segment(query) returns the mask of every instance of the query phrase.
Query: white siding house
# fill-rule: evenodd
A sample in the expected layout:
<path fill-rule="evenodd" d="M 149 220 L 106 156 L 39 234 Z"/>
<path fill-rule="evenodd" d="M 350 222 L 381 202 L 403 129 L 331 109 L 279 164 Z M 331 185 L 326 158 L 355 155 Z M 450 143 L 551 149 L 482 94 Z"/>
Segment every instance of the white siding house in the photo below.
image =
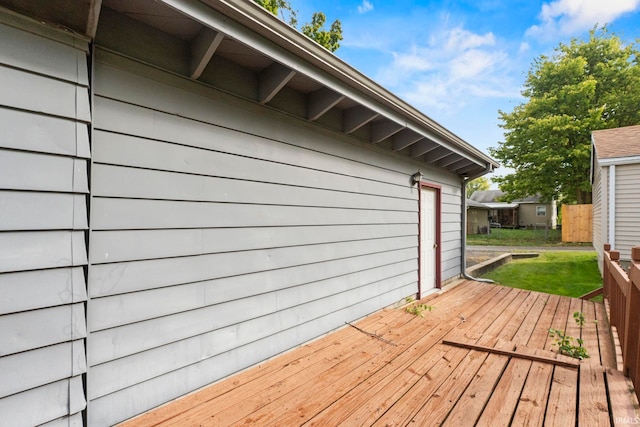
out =
<path fill-rule="evenodd" d="M 462 275 L 464 219 L 461 202 L 466 181 L 497 168 L 496 162 L 248 0 L 137 0 L 70 1 L 0 0 L 0 124 L 0 343 L 0 425 L 112 425 L 209 384 L 410 296 L 423 295 Z"/>
<path fill-rule="evenodd" d="M 598 254 L 599 264 L 602 272 L 603 244 L 610 243 L 612 250 L 619 250 L 621 260 L 629 262 L 631 248 L 640 243 L 640 125 L 596 131 L 592 132 L 593 244 Z"/>

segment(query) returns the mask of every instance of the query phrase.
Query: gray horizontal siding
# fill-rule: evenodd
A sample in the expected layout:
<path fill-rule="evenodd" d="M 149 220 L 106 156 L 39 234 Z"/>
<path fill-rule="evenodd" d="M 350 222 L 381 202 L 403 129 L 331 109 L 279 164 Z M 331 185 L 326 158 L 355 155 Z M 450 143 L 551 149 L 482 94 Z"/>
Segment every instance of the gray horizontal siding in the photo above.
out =
<path fill-rule="evenodd" d="M 91 274 L 88 279 L 90 296 L 95 297 L 117 294 L 206 280 L 229 277 L 240 274 L 248 274 L 349 258 L 404 249 L 413 249 L 413 257 L 417 257 L 417 244 L 415 236 L 389 238 L 372 241 L 359 241 L 312 245 L 306 247 L 294 246 L 279 248 L 267 248 L 256 250 L 231 252 L 110 264 L 105 263 L 92 266 Z M 236 262 L 239 258 L 243 259 L 241 263 Z"/>
<path fill-rule="evenodd" d="M 3 189 L 58 192 L 77 192 L 88 193 L 87 178 L 87 160 L 77 158 L 0 149 L 0 179 Z"/>
<path fill-rule="evenodd" d="M 0 135 L 0 146 L 19 150 L 60 155 L 81 158 L 90 158 L 88 125 L 81 122 L 43 115 L 27 111 L 14 110 L 2 108 L 2 116 L 7 124 Z"/>
<path fill-rule="evenodd" d="M 87 210 L 89 141 L 88 125 L 90 121 L 87 61 L 87 42 L 60 31 L 0 11 L 0 126 L 0 272 L 0 378 L 0 426 L 63 425 L 82 425 L 81 412 L 86 406 L 82 376 L 86 371 L 85 343 L 86 331 L 85 302 L 87 298 L 84 268 L 87 264 L 86 233 L 88 226 Z"/>
<path fill-rule="evenodd" d="M 72 342 L 68 341 L 20 354 L 9 355 L 0 359 L 0 371 L 5 372 L 0 388 L 0 397 L 4 397 L 21 392 L 63 379 L 79 375 L 86 371 L 85 357 L 77 357 L 84 355 L 84 340 L 80 339 Z M 68 359 L 70 353 L 77 356 L 68 364 L 59 363 L 60 360 Z"/>
<path fill-rule="evenodd" d="M 620 251 L 621 259 L 630 260 L 631 256 L 631 248 L 640 244 L 640 199 L 638 183 L 640 182 L 640 164 L 632 164 L 628 165 L 618 165 L 615 170 L 616 176 L 616 212 L 615 249 Z"/>
<path fill-rule="evenodd" d="M 13 230 L 17 229 L 28 230 L 75 229 L 87 229 L 86 196 L 82 194 L 64 193 L 51 193 L 8 191 L 0 191 L 0 200 L 2 200 L 2 206 L 0 210 L 0 230 Z M 47 215 L 42 214 L 47 211 Z"/>
<path fill-rule="evenodd" d="M 202 359 L 216 356 L 232 349 L 275 334 L 279 331 L 297 327 L 327 314 L 327 307 L 343 307 L 347 301 L 354 305 L 370 294 L 372 286 L 378 286 L 381 292 L 387 288 L 390 282 L 394 282 L 394 286 L 402 287 L 416 281 L 415 271 L 398 275 L 401 266 L 394 268 L 387 267 L 372 271 L 370 275 L 381 274 L 366 285 L 367 289 L 353 288 L 344 280 L 353 280 L 353 276 L 333 281 L 334 283 L 318 283 L 302 288 L 294 295 L 288 290 L 263 296 L 234 301 L 205 309 L 203 313 L 190 312 L 189 317 L 195 320 L 195 326 L 201 323 L 209 323 L 210 332 L 189 337 L 141 352 L 136 353 L 126 358 L 117 359 L 94 367 L 91 372 L 94 383 L 100 385 L 93 388 L 88 397 L 91 399 L 111 393 L 201 361 Z M 179 323 L 184 330 L 193 323 L 176 315 L 172 322 Z M 255 305 L 257 309 L 251 311 L 252 318 L 248 318 L 245 307 Z M 329 285 L 321 293 L 317 289 L 323 285 Z M 165 323 L 164 328 L 155 330 L 165 330 L 171 326 Z M 157 328 L 150 322 L 147 328 Z M 216 319 L 205 322 L 206 317 Z M 238 323 L 243 325 L 240 334 Z M 288 301 L 279 302 L 283 298 Z"/>
<path fill-rule="evenodd" d="M 0 242 L 0 273 L 61 267 L 80 266 L 87 263 L 84 235 L 84 231 L 70 231 L 48 230 L 39 232 L 30 231 L 18 232 L 20 231 L 2 232 Z"/>
<path fill-rule="evenodd" d="M 462 201 L 460 181 L 456 179 L 453 185 L 446 185 L 442 187 L 441 204 L 442 202 L 441 235 L 441 279 L 444 281 L 459 277 L 462 269 L 462 243 L 461 239 L 463 230 L 462 223 L 462 214 L 461 205 Z"/>
<path fill-rule="evenodd" d="M 408 264 L 416 261 L 403 261 L 397 263 L 384 265 L 350 273 L 309 282 L 304 284 L 285 287 L 277 283 L 274 290 L 233 289 L 229 297 L 225 297 L 224 291 L 229 288 L 227 280 L 200 283 L 151 291 L 133 295 L 107 298 L 99 303 L 95 312 L 122 315 L 121 319 L 97 319 L 91 314 L 89 323 L 97 329 L 120 325 L 126 322 L 135 322 L 116 328 L 105 329 L 92 334 L 90 344 L 92 349 L 90 363 L 95 364 L 122 357 L 229 326 L 232 330 L 238 316 L 254 319 L 270 315 L 278 317 L 282 315 L 275 312 L 296 307 L 294 303 L 302 303 L 313 301 L 346 291 L 343 286 L 353 286 L 353 280 L 362 275 L 372 283 L 379 279 L 375 274 L 385 274 L 389 277 L 399 274 L 406 274 Z M 154 305 L 149 303 L 168 295 L 175 296 L 180 295 L 181 301 L 162 301 Z M 162 335 L 151 334 L 140 340 L 139 335 L 150 328 L 165 331 Z M 249 312 L 239 308 L 247 306 L 249 300 L 257 304 Z M 140 313 L 122 313 L 131 307 L 139 307 Z M 223 313 L 228 317 L 224 317 L 210 316 Z M 226 313 L 236 309 L 241 309 L 238 313 Z M 230 282 L 237 285 L 241 281 L 237 279 Z"/>
<path fill-rule="evenodd" d="M 51 307 L 70 304 L 76 302 L 85 301 L 87 297 L 84 271 L 82 267 L 68 267 L 64 268 L 58 268 L 0 274 L 0 287 L 3 291 L 3 297 L 0 306 L 0 314 L 5 314 L 36 309 L 43 307 Z"/>
<path fill-rule="evenodd" d="M 67 417 L 61 417 L 49 422 L 40 425 L 39 427 L 81 427 L 85 426 L 83 418 L 82 413 L 75 413 L 74 415 Z"/>
<path fill-rule="evenodd" d="M 3 315 L 0 319 L 0 334 L 3 344 L 0 355 L 4 356 L 52 345 L 85 337 L 86 330 L 84 304 L 76 303 L 77 304 L 59 306 Z"/>
<path fill-rule="evenodd" d="M 118 295 L 97 300 L 92 310 L 89 320 L 92 330 L 100 330 L 152 319 L 158 319 L 171 314 L 190 312 L 184 315 L 197 320 L 204 317 L 188 311 L 204 308 L 214 311 L 222 308 L 217 305 L 232 302 L 240 305 L 245 300 L 248 304 L 252 299 L 261 304 L 253 314 L 258 316 L 260 310 L 275 311 L 291 307 L 297 304 L 321 298 L 345 291 L 348 283 L 361 276 L 367 277 L 366 284 L 380 277 L 390 277 L 411 272 L 414 260 L 387 263 L 379 263 L 360 270 L 301 284 L 285 280 L 269 287 L 263 286 L 250 289 L 235 289 L 230 292 L 223 292 L 229 287 L 226 280 L 215 280 L 149 290 L 131 294 Z M 148 340 L 156 343 L 171 342 L 170 337 L 153 337 Z M 182 331 L 184 337 L 197 334 L 202 330 L 189 333 Z M 107 358 L 106 354 L 98 353 L 95 360 Z M 402 256 L 399 254 L 390 254 L 391 261 Z M 143 328 L 148 326 L 136 324 L 130 328 Z M 113 336 L 113 330 L 102 336 Z M 289 292 L 294 286 L 298 292 Z M 155 323 L 165 322 L 169 319 L 162 319 Z M 228 317 L 219 321 L 229 321 Z"/>
<path fill-rule="evenodd" d="M 387 210 L 410 211 L 415 210 L 416 202 L 410 199 L 389 197 L 352 191 L 348 188 L 343 191 L 327 188 L 304 187 L 287 173 L 282 174 L 287 181 L 273 183 L 202 175 L 144 169 L 131 167 L 96 164 L 92 173 L 97 182 L 93 188 L 94 192 L 106 197 L 147 198 L 169 200 L 225 202 L 278 205 L 289 205 L 337 207 L 353 209 Z M 377 187 L 373 185 L 365 187 L 367 191 L 371 191 Z M 214 169 L 213 174 L 221 172 Z"/>
<path fill-rule="evenodd" d="M 377 210 L 360 210 L 324 207 L 320 208 L 311 206 L 287 206 L 219 203 L 213 202 L 177 201 L 112 198 L 96 198 L 92 206 L 95 212 L 92 218 L 92 225 L 96 230 L 127 229 L 163 229 L 225 227 L 271 227 L 317 225 L 317 226 L 346 224 L 350 225 L 381 224 L 410 224 L 416 221 L 415 212 L 404 212 Z"/>
<path fill-rule="evenodd" d="M 0 399 L 0 414 L 3 414 L 2 425 L 7 427 L 22 426 L 32 426 L 44 424 L 51 421 L 55 421 L 65 426 L 73 420 L 78 421 L 78 417 L 86 405 L 86 401 L 83 390 L 82 379 L 79 374 L 70 378 L 50 383 Z M 69 413 L 74 414 L 69 417 Z"/>
<path fill-rule="evenodd" d="M 359 175 L 353 175 L 357 171 L 351 170 L 351 176 L 345 173 L 352 167 L 356 170 L 362 166 L 357 162 L 336 158 L 336 162 L 345 164 L 335 171 L 318 170 L 322 162 L 310 164 L 305 167 L 300 167 L 300 154 L 294 155 L 288 152 L 291 148 L 285 145 L 287 150 L 269 150 L 276 153 L 264 158 L 247 157 L 239 154 L 222 153 L 211 149 L 189 146 L 104 132 L 96 132 L 96 140 L 94 148 L 94 162 L 113 164 L 184 173 L 282 184 L 369 194 L 392 197 L 411 198 L 412 191 L 405 176 L 400 176 L 397 183 L 382 182 Z M 233 146 L 240 145 L 273 145 L 271 141 L 238 132 L 246 144 L 233 140 L 233 134 L 215 137 L 215 141 L 225 141 Z M 183 119 L 182 133 L 188 133 L 191 127 L 189 120 Z M 210 127 L 209 132 L 216 133 L 219 129 L 228 134 L 231 131 L 217 127 Z M 317 152 L 310 151 L 305 154 L 319 156 Z M 254 150 L 253 156 L 258 155 L 260 150 Z M 129 121 L 136 117 L 133 111 Z M 147 155 L 150 150 L 155 155 Z M 279 154 L 286 157 L 276 157 Z"/>
<path fill-rule="evenodd" d="M 325 324 L 342 324 L 348 316 L 364 316 L 378 309 L 390 300 L 397 300 L 415 291 L 415 283 L 366 300 L 360 300 L 353 306 L 349 306 L 327 314 L 313 322 L 308 322 L 301 327 L 286 329 L 280 329 L 265 321 L 246 322 L 235 330 L 230 330 L 225 340 L 233 340 L 239 335 L 252 333 L 253 328 L 271 328 L 278 332 L 256 341 L 248 340 L 249 344 L 238 347 L 221 354 L 164 374 L 125 389 L 118 393 L 112 393 L 102 398 L 99 405 L 93 404 L 92 413 L 96 420 L 107 420 L 113 418 L 113 408 L 117 408 L 121 416 L 132 416 L 153 407 L 198 388 L 205 386 L 218 379 L 228 375 L 229 370 L 236 371 L 255 364 L 273 355 L 289 349 L 292 342 L 305 342 L 325 333 Z"/>
<path fill-rule="evenodd" d="M 408 179 L 419 166 L 305 123 L 100 51 L 105 61 L 97 63 L 93 145 L 90 261 L 88 283 L 90 302 L 87 352 L 91 375 L 87 384 L 89 422 L 100 426 L 118 422 L 272 356 L 417 292 L 418 270 L 418 192 Z M 444 230 L 451 247 L 446 253 L 447 275 L 459 274 L 460 192 L 457 178 L 425 170 L 426 178 L 443 187 Z"/>
<path fill-rule="evenodd" d="M 87 87 L 88 81 L 87 59 L 86 55 L 88 47 L 86 43 L 67 33 L 61 32 L 55 32 L 26 21 L 19 22 L 13 17 L 6 16 L 0 17 L 0 37 L 3 41 L 3 48 L 0 52 L 0 62 L 21 69 Z"/>
<path fill-rule="evenodd" d="M 311 245 L 415 235 L 417 226 L 410 224 L 391 224 L 385 227 L 368 224 L 362 225 L 347 225 L 305 226 L 293 227 L 286 232 L 276 227 L 226 228 L 181 229 L 97 231 L 93 233 L 90 249 L 92 263 L 115 262 L 187 256 L 261 249 Z"/>
<path fill-rule="evenodd" d="M 86 122 L 90 122 L 89 95 L 87 87 L 79 86 L 75 83 L 62 81 L 17 69 L 0 66 L 0 91 L 3 95 L 3 105 L 17 109 L 26 110 Z M 41 96 L 44 92 L 48 96 Z"/>

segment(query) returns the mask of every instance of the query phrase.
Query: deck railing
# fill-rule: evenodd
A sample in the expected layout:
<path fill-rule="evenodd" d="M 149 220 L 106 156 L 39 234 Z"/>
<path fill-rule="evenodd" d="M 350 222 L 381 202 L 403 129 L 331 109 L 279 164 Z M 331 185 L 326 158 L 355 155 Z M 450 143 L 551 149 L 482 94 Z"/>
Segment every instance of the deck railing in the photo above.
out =
<path fill-rule="evenodd" d="M 620 256 L 618 251 L 610 250 L 610 245 L 606 244 L 604 248 L 603 279 L 603 293 L 610 306 L 610 321 L 612 328 L 617 329 L 623 360 L 623 373 L 632 380 L 637 394 L 640 387 L 640 246 L 633 247 L 630 255 L 632 259 L 627 273 L 619 264 Z"/>

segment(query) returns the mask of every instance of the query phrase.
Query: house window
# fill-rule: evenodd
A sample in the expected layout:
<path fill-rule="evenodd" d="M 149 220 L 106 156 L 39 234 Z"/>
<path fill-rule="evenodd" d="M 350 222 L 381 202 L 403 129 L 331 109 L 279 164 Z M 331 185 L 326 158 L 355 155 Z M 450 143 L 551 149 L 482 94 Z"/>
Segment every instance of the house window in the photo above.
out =
<path fill-rule="evenodd" d="M 546 216 L 546 206 L 536 206 L 536 216 Z"/>

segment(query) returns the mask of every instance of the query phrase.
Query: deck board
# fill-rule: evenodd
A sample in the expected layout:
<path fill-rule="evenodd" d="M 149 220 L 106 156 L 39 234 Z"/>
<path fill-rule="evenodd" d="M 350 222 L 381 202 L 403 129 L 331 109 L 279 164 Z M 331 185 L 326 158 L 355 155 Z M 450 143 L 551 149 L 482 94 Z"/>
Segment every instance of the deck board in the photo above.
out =
<path fill-rule="evenodd" d="M 513 425 L 542 426 L 546 407 L 544 404 L 547 397 L 553 372 L 553 365 L 547 363 L 533 362 L 529 364 L 529 368 L 512 421 Z M 551 326 L 559 304 L 560 297 L 556 295 L 548 295 L 544 302 L 544 309 L 538 318 L 535 329 L 528 344 L 535 348 L 546 349 L 546 344 L 549 340 L 548 330 Z"/>
<path fill-rule="evenodd" d="M 354 323 L 358 329 L 348 326 L 126 422 L 124 426 L 223 426 L 228 425 L 293 426 L 297 425 L 316 426 L 353 425 L 364 426 L 442 425 L 513 426 L 571 425 L 592 426 L 620 424 L 638 415 L 636 395 L 629 392 L 629 381 L 615 370 L 615 354 L 604 308 L 593 302 L 469 281 L 432 296 L 424 302 L 436 308 L 422 317 L 406 313 L 402 308 L 382 310 Z M 562 358 L 548 333 L 549 327 L 565 330 L 568 335 L 583 338 L 590 357 L 572 368 L 525 358 L 528 353 L 550 358 Z M 471 343 L 489 348 L 470 349 L 444 344 L 443 340 Z M 572 315 L 576 310 L 584 313 L 586 323 L 582 329 L 576 325 Z M 496 354 L 494 349 L 514 351 L 508 355 Z"/>
<path fill-rule="evenodd" d="M 596 313 L 596 328 L 598 335 L 600 362 L 605 367 L 616 369 L 616 354 L 613 341 L 610 330 L 610 324 L 606 312 L 604 304 L 594 304 Z"/>

